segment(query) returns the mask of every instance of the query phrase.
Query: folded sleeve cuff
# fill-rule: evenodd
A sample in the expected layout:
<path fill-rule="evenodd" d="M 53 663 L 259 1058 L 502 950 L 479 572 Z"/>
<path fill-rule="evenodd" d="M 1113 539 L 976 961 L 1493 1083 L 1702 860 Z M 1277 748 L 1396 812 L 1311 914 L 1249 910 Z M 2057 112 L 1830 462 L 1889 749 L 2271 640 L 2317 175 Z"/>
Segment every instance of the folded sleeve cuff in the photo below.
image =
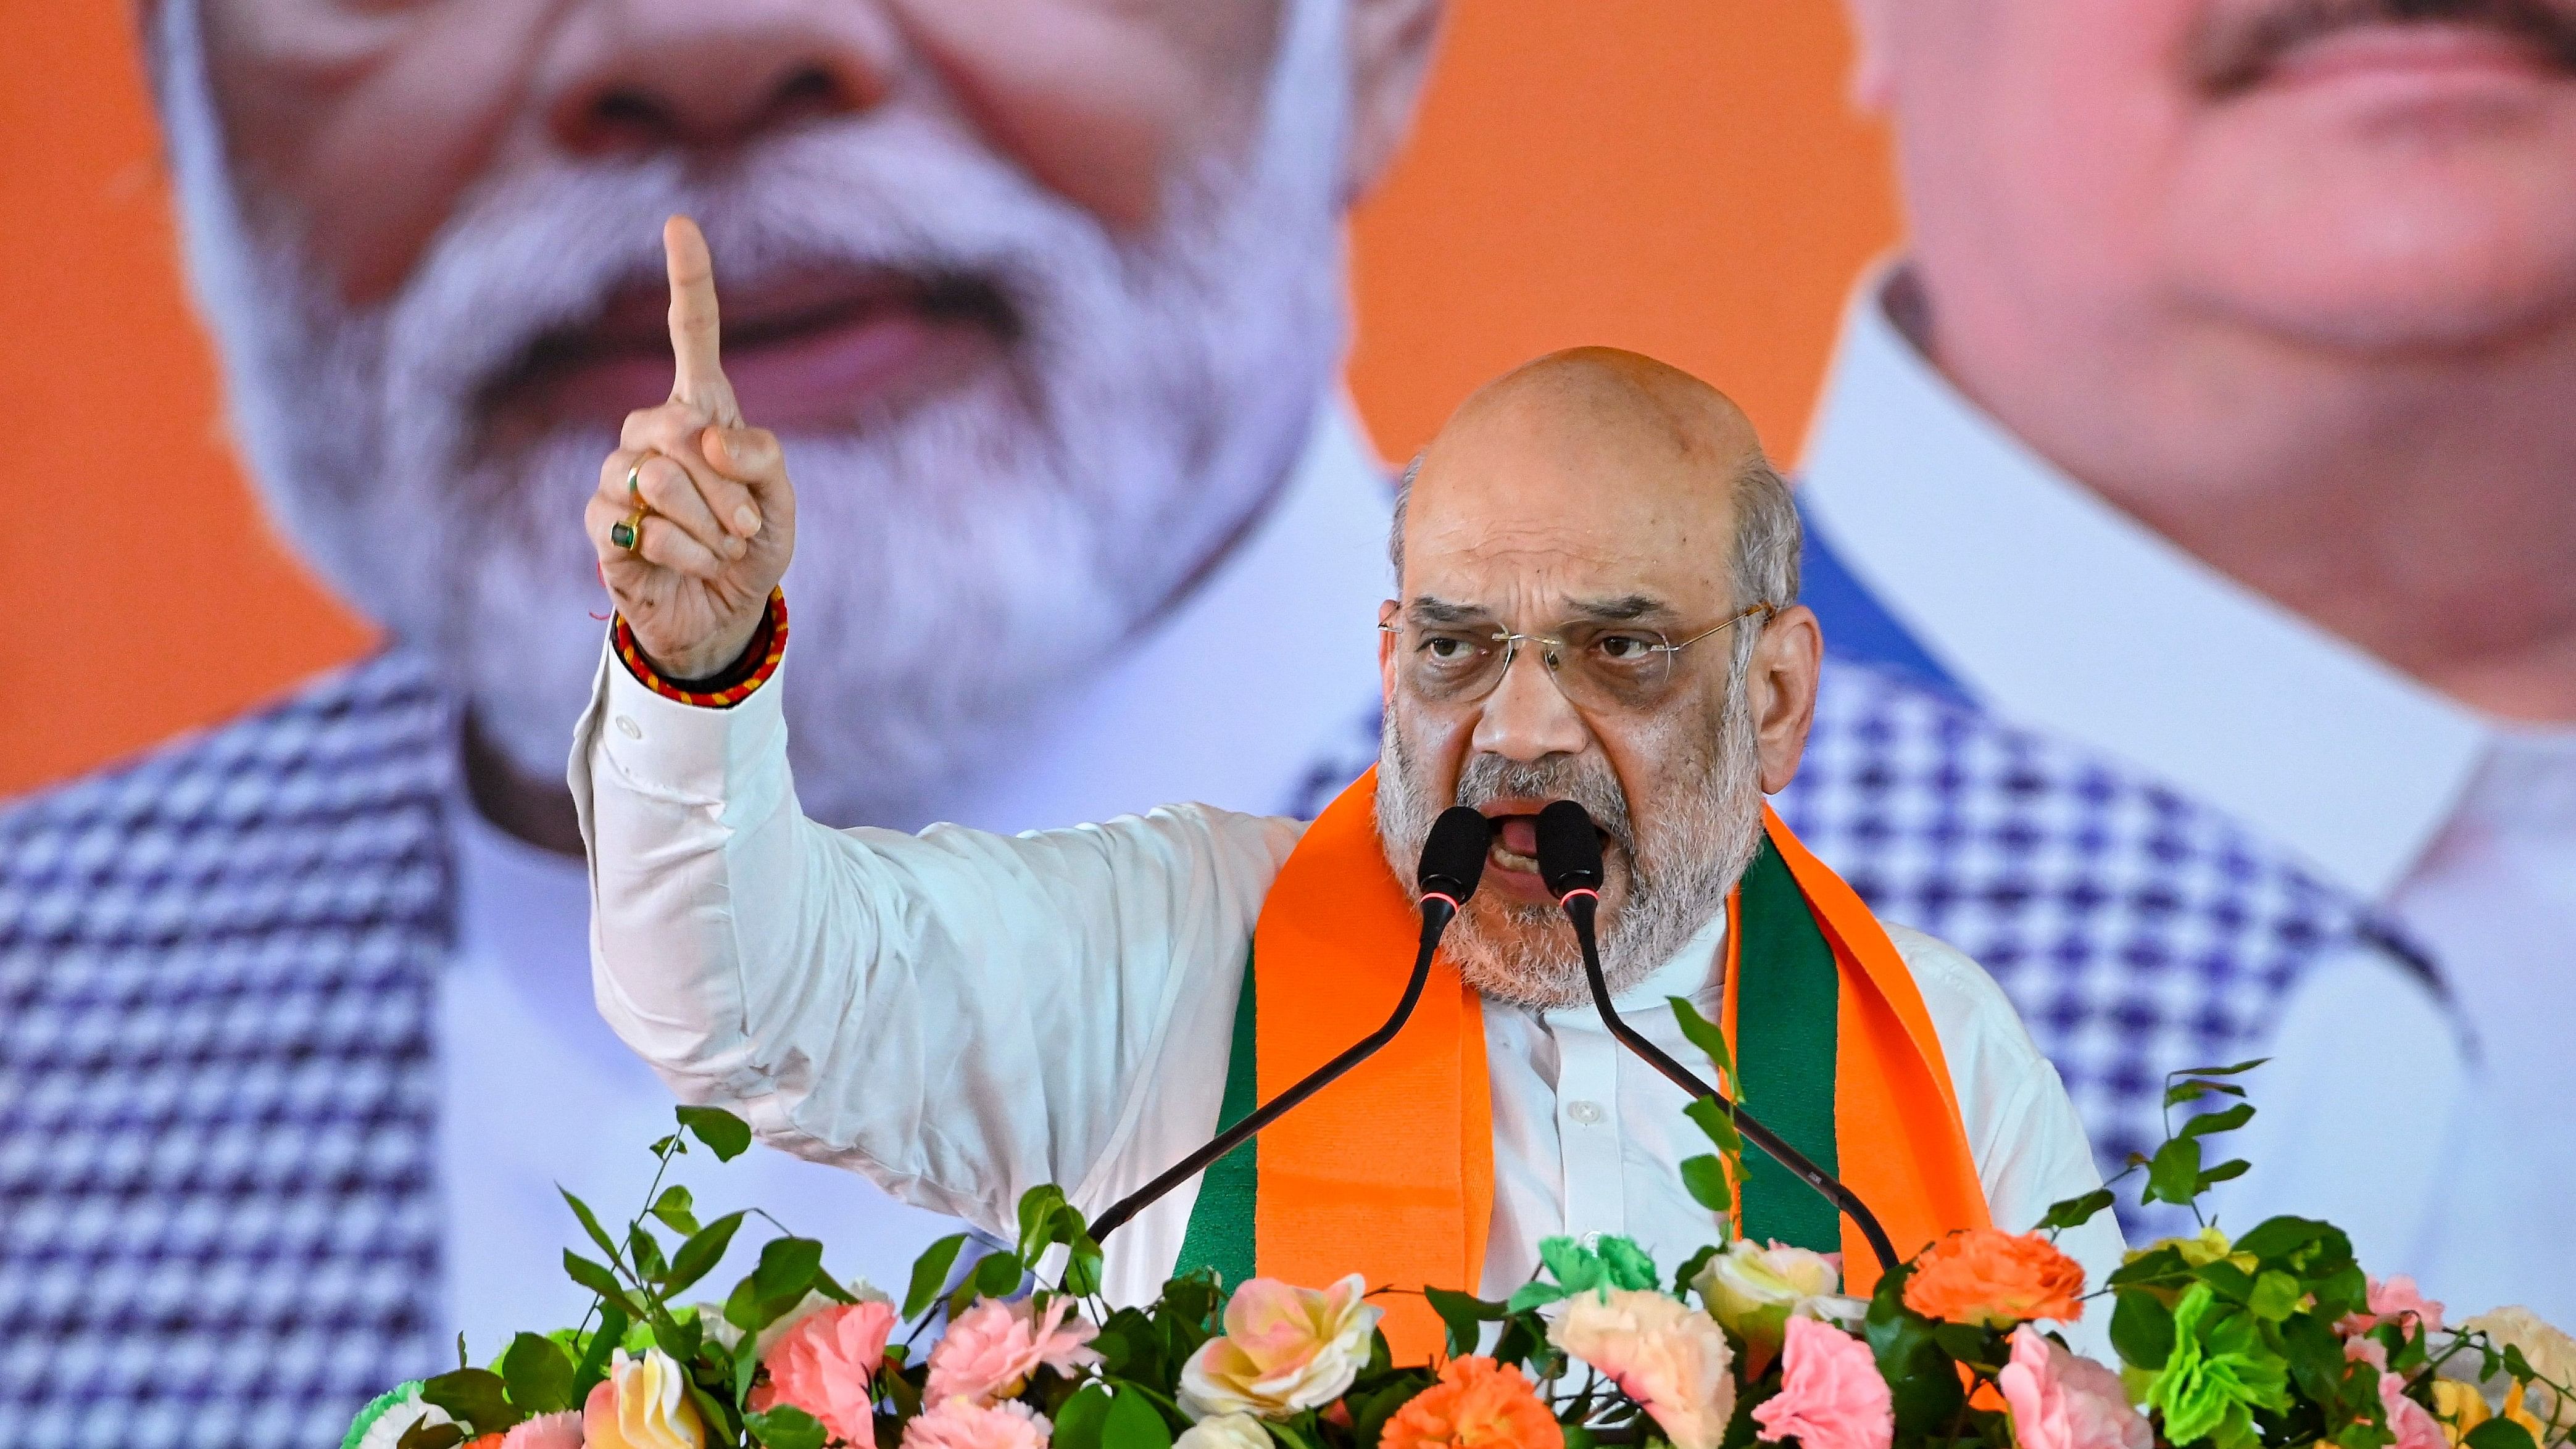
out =
<path fill-rule="evenodd" d="M 688 702 L 682 693 L 652 686 L 612 638 L 611 651 L 620 657 L 602 665 L 603 688 L 593 736 L 596 749 L 618 782 L 645 795 L 690 805 L 721 804 L 725 815 L 768 803 L 785 787 L 770 776 L 784 774 L 782 685 L 749 686 L 733 705 L 713 707 Z M 784 628 L 760 667 L 761 682 L 775 681 L 784 663 Z"/>

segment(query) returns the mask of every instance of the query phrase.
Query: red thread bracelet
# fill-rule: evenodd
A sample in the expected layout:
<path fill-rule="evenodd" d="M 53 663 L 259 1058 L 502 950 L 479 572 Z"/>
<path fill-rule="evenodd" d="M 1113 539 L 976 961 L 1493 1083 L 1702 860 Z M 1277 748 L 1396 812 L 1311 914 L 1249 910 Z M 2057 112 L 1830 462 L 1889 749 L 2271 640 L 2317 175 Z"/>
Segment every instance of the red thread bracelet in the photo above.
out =
<path fill-rule="evenodd" d="M 671 680 L 648 663 L 622 613 L 615 619 L 611 638 L 616 654 L 635 680 L 662 696 L 696 707 L 729 708 L 751 695 L 776 672 L 788 638 L 788 618 L 783 590 L 773 590 L 761 622 L 740 659 L 717 675 L 697 680 Z"/>

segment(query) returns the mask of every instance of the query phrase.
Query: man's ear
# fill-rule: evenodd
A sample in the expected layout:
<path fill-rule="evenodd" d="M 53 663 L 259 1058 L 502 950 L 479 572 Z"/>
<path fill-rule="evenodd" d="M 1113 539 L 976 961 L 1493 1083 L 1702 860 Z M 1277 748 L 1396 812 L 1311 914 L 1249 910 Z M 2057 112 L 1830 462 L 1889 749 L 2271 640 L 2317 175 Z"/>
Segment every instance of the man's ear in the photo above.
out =
<path fill-rule="evenodd" d="M 1846 0 L 1845 10 L 1853 36 L 1854 55 L 1850 82 L 1852 103 L 1871 114 L 1883 114 L 1891 107 L 1893 96 L 1893 6 L 1902 0 Z"/>
<path fill-rule="evenodd" d="M 1770 620 L 1754 650 L 1747 686 L 1747 705 L 1754 713 L 1762 791 L 1773 794 L 1787 786 L 1795 776 L 1813 719 L 1823 649 L 1820 624 L 1812 611 L 1799 604 Z"/>
<path fill-rule="evenodd" d="M 1377 636 L 1379 645 L 1382 686 L 1382 700 L 1387 701 L 1390 707 L 1395 697 L 1397 656 L 1400 643 L 1398 636 L 1383 627 L 1397 623 L 1400 608 L 1395 600 L 1386 600 L 1381 602 L 1378 618 L 1381 626 Z"/>
<path fill-rule="evenodd" d="M 1348 46 L 1351 76 L 1349 142 L 1345 151 L 1341 202 L 1346 209 L 1367 195 L 1380 181 L 1410 133 L 1445 7 L 1444 0 L 1350 0 Z"/>

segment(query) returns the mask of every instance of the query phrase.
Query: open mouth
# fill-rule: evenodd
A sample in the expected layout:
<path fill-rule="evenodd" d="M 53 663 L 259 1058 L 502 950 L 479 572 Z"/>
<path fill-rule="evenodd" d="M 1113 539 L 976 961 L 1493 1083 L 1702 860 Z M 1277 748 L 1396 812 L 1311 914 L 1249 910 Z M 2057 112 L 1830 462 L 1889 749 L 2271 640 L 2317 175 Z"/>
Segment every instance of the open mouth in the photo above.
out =
<path fill-rule="evenodd" d="M 1488 852 L 1485 885 L 1498 887 L 1517 899 L 1551 901 L 1555 898 L 1546 889 L 1537 858 L 1537 817 L 1548 801 L 1504 799 L 1481 803 L 1476 808 L 1494 823 L 1493 839 Z M 1606 832 L 1600 832 L 1606 861 L 1614 843 Z"/>
<path fill-rule="evenodd" d="M 748 420 L 779 430 L 847 428 L 897 411 L 999 361 L 1020 332 L 1019 319 L 997 287 L 982 279 L 835 267 L 783 272 L 720 289 L 723 364 Z M 500 432 L 620 420 L 627 412 L 656 405 L 669 397 L 673 370 L 666 322 L 667 290 L 658 276 L 621 287 L 585 322 L 547 335 L 485 392 L 486 412 Z"/>

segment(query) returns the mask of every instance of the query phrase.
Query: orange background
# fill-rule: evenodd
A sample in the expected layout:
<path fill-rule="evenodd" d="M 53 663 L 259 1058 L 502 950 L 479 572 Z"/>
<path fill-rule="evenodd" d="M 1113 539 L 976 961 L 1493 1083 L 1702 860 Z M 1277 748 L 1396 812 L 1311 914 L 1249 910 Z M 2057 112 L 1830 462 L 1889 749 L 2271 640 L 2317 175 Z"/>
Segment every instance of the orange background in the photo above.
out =
<path fill-rule="evenodd" d="M 1517 361 L 1576 342 L 1616 343 L 1664 358 L 1714 381 L 1745 403 L 1776 454 L 1793 454 L 1851 277 L 1897 234 L 1882 133 L 1845 104 L 1848 41 L 1831 0 L 1456 0 L 1416 139 L 1388 185 L 1354 220 L 1358 335 L 1349 380 L 1382 453 L 1406 457 L 1470 387 Z M 0 541 L 0 616 L 10 680 L 0 697 L 0 794 L 70 775 L 234 712 L 367 649 L 372 631 L 324 590 L 270 531 L 225 442 L 211 356 L 183 295 L 165 183 L 127 6 L 0 0 L 0 34 L 43 37 L 41 59 L 21 52 L 0 95 L 0 394 L 12 411 Z"/>

